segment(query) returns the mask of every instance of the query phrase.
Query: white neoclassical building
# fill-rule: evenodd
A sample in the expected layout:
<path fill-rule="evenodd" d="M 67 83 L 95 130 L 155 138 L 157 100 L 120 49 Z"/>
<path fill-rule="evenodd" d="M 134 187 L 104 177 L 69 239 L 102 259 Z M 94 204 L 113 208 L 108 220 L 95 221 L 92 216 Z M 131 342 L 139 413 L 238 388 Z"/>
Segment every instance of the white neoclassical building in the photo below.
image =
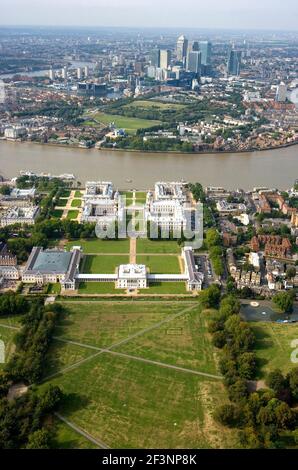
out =
<path fill-rule="evenodd" d="M 12 207 L 6 210 L 2 215 L 0 221 L 0 225 L 3 227 L 8 225 L 17 224 L 24 224 L 33 225 L 39 213 L 39 206 L 33 206 L 25 207 L 15 206 L 17 207 Z"/>
<path fill-rule="evenodd" d="M 120 195 L 118 191 L 115 191 L 111 182 L 104 182 L 99 181 L 95 182 L 86 182 L 86 190 L 82 199 L 83 206 L 81 220 L 83 222 L 91 222 L 96 223 L 103 228 L 106 228 L 117 221 L 122 221 L 125 214 L 125 208 Z"/>
<path fill-rule="evenodd" d="M 147 287 L 147 270 L 145 265 L 133 264 L 129 264 L 125 265 L 120 265 L 118 269 L 118 274 L 116 284 L 117 288 L 122 289 L 143 289 Z"/>
<path fill-rule="evenodd" d="M 170 230 L 176 230 L 185 229 L 187 222 L 186 211 L 187 197 L 186 184 L 179 182 L 156 182 L 154 192 L 148 192 L 146 200 L 145 215 L 146 221 L 154 224 L 161 229 Z"/>

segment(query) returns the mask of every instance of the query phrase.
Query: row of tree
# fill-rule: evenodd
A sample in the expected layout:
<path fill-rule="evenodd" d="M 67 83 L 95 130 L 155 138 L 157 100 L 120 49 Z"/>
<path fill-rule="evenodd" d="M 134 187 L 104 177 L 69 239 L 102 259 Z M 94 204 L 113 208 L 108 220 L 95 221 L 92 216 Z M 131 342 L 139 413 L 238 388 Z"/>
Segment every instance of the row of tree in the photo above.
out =
<path fill-rule="evenodd" d="M 268 388 L 251 392 L 249 385 L 253 384 L 252 379 L 256 379 L 257 367 L 257 359 L 254 351 L 255 343 L 255 336 L 248 323 L 242 321 L 239 315 L 240 304 L 236 297 L 230 295 L 223 298 L 214 319 L 209 322 L 208 328 L 214 345 L 221 350 L 219 365 L 228 394 L 230 402 L 220 405 L 216 410 L 214 416 L 217 421 L 224 425 L 240 429 L 239 436 L 241 446 L 247 448 L 277 448 L 280 444 L 282 434 L 286 431 L 291 433 L 297 424 L 297 414 L 294 409 L 290 407 L 298 397 L 298 369 L 294 369 L 287 377 L 283 377 L 280 371 L 276 371 L 269 376 L 267 382 Z"/>
<path fill-rule="evenodd" d="M 63 394 L 57 386 L 47 385 L 38 390 L 35 384 L 42 378 L 46 354 L 50 345 L 55 324 L 62 312 L 62 306 L 54 305 L 50 307 L 44 307 L 40 300 L 28 301 L 17 295 L 8 293 L 0 296 L 0 311 L 8 315 L 19 313 L 25 313 L 21 320 L 22 328 L 15 338 L 16 351 L 0 373 L 0 448 L 5 449 L 34 448 L 51 448 L 53 437 L 51 428 L 46 423 L 47 417 L 55 411 L 63 398 Z M 8 400 L 8 391 L 15 385 L 20 383 L 25 384 L 29 387 L 25 393 L 18 397 L 12 397 Z M 15 305 L 16 311 L 12 310 Z"/>

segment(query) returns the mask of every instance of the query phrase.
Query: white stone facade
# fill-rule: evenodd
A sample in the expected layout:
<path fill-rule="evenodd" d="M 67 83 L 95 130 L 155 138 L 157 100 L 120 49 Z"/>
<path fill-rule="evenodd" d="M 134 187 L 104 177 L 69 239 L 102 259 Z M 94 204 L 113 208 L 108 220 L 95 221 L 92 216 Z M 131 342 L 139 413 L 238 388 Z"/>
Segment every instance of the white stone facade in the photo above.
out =
<path fill-rule="evenodd" d="M 15 206 L 17 207 L 12 207 L 7 210 L 1 217 L 0 221 L 0 225 L 3 227 L 8 225 L 17 224 L 23 224 L 34 225 L 36 219 L 39 213 L 39 206 L 33 206 L 25 207 Z"/>
<path fill-rule="evenodd" d="M 145 265 L 129 264 L 127 265 L 120 265 L 118 269 L 118 276 L 116 284 L 117 288 L 122 289 L 143 289 L 147 287 L 147 271 Z"/>
<path fill-rule="evenodd" d="M 86 182 L 86 191 L 82 199 L 83 205 L 81 220 L 81 222 L 85 222 L 96 223 L 103 228 L 107 228 L 112 224 L 118 221 L 122 221 L 125 214 L 125 208 L 121 198 L 119 192 L 115 191 L 111 182 Z"/>
<path fill-rule="evenodd" d="M 185 229 L 187 225 L 186 209 L 187 197 L 186 187 L 185 183 L 175 182 L 156 182 L 154 192 L 148 192 L 146 200 L 145 215 L 146 222 L 154 223 L 158 227 L 165 230 L 178 230 Z"/>

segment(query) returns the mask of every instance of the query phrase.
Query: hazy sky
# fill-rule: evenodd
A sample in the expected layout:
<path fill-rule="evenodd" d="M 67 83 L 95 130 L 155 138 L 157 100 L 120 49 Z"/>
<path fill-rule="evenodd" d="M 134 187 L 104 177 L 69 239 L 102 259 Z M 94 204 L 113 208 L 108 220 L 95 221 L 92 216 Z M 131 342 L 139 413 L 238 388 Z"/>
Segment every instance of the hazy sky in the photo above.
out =
<path fill-rule="evenodd" d="M 183 27 L 212 28 L 285 29 L 298 30 L 298 0 L 0 0 L 0 24 L 5 25 L 66 25 L 97 26 L 120 26 Z"/>

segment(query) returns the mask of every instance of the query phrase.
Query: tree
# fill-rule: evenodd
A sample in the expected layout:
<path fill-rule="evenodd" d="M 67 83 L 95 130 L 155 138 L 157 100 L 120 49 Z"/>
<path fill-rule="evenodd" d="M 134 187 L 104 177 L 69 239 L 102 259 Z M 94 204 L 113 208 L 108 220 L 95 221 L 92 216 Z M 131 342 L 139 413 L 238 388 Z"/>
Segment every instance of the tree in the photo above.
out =
<path fill-rule="evenodd" d="M 220 245 L 221 241 L 221 238 L 219 233 L 215 228 L 211 228 L 207 230 L 206 235 L 206 239 L 207 245 L 209 249 L 214 246 L 219 245 Z"/>
<path fill-rule="evenodd" d="M 293 309 L 294 296 L 294 292 L 279 292 L 273 297 L 273 301 L 283 313 L 291 313 Z"/>
<path fill-rule="evenodd" d="M 0 188 L 0 194 L 4 195 L 5 196 L 10 195 L 11 191 L 11 187 L 7 185 L 1 185 Z"/>
<path fill-rule="evenodd" d="M 248 392 L 247 387 L 246 380 L 242 379 L 239 378 L 235 383 L 228 387 L 228 392 L 230 401 L 236 403 L 242 402 L 242 401 L 248 397 Z"/>
<path fill-rule="evenodd" d="M 282 373 L 280 369 L 276 369 L 274 370 L 268 374 L 266 381 L 266 383 L 275 393 L 279 393 L 285 387 L 286 383 L 285 378 Z"/>
<path fill-rule="evenodd" d="M 246 379 L 252 379 L 254 376 L 256 369 L 256 357 L 254 353 L 252 352 L 245 352 L 238 357 L 238 371 L 241 378 Z"/>
<path fill-rule="evenodd" d="M 51 436 L 49 432 L 44 429 L 40 429 L 36 431 L 30 434 L 29 433 L 28 444 L 26 445 L 26 449 L 50 449 L 50 440 Z"/>
<path fill-rule="evenodd" d="M 216 284 L 215 286 L 214 284 L 207 288 L 202 291 L 201 292 L 199 298 L 202 307 L 207 309 L 210 308 L 217 308 L 219 303 L 220 297 L 220 289 Z"/>
<path fill-rule="evenodd" d="M 219 422 L 219 423 L 227 426 L 234 427 L 236 426 L 239 427 L 241 419 L 241 410 L 234 404 L 223 404 L 218 407 L 215 411 L 214 416 L 215 420 Z"/>
<path fill-rule="evenodd" d="M 287 269 L 286 274 L 287 279 L 291 280 L 292 279 L 296 276 L 296 268 L 293 266 L 292 266 Z"/>
<path fill-rule="evenodd" d="M 227 341 L 226 335 L 224 331 L 216 331 L 218 332 L 214 332 L 212 339 L 212 344 L 217 348 L 222 349 L 226 343 L 226 339 Z"/>

